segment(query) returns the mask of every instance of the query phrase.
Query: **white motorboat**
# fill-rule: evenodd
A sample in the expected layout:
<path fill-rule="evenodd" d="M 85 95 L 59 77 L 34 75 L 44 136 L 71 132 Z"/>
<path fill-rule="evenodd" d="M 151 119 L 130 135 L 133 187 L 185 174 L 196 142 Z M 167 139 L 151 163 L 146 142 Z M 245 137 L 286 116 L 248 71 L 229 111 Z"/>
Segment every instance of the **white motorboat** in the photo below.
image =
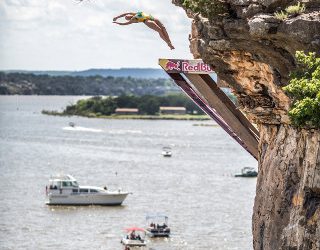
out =
<path fill-rule="evenodd" d="M 155 215 L 146 215 L 147 227 L 146 229 L 148 236 L 153 237 L 169 237 L 171 232 L 171 231 L 168 225 L 168 216 L 159 214 L 155 214 Z"/>
<path fill-rule="evenodd" d="M 235 177 L 257 177 L 258 173 L 254 168 L 250 167 L 244 167 L 241 171 L 241 173 L 237 174 L 235 174 Z"/>
<path fill-rule="evenodd" d="M 60 175 L 56 176 L 52 176 L 49 181 L 49 186 L 46 186 L 47 201 L 46 204 L 49 205 L 121 205 L 129 193 L 125 192 L 120 189 L 113 191 L 107 190 L 106 186 L 104 188 L 93 186 L 79 186 L 78 181 L 70 175 Z"/>
<path fill-rule="evenodd" d="M 126 235 L 122 238 L 121 243 L 127 247 L 143 247 L 147 245 L 145 238 L 146 237 L 146 233 L 144 229 L 142 228 L 136 227 L 133 227 L 125 229 L 126 233 Z"/>
<path fill-rule="evenodd" d="M 162 155 L 165 157 L 171 157 L 172 156 L 172 152 L 170 147 L 163 147 L 162 150 Z"/>

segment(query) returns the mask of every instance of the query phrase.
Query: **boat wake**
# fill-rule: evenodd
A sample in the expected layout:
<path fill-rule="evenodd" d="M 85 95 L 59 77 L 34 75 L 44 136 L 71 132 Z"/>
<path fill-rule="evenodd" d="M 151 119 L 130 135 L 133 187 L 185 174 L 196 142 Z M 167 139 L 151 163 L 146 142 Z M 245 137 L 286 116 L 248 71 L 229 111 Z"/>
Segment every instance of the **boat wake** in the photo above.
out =
<path fill-rule="evenodd" d="M 126 134 L 142 134 L 142 131 L 138 130 L 112 130 L 108 131 L 108 133 L 113 134 L 117 134 L 121 135 Z"/>
<path fill-rule="evenodd" d="M 63 130 L 72 131 L 77 131 L 88 132 L 92 132 L 99 133 L 104 131 L 100 129 L 87 128 L 85 127 L 76 126 L 72 127 L 70 126 L 68 127 L 63 127 Z"/>

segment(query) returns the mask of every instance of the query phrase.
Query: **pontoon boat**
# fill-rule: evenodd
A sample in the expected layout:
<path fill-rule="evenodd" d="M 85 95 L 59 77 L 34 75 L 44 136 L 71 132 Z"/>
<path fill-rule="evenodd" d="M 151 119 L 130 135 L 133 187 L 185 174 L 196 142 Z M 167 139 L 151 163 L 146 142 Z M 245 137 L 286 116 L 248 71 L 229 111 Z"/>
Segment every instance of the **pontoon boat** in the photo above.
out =
<path fill-rule="evenodd" d="M 156 215 L 148 215 L 146 216 L 147 224 L 148 225 L 146 230 L 149 237 L 169 237 L 170 235 L 170 229 L 168 225 L 168 216 L 159 214 L 154 214 Z"/>

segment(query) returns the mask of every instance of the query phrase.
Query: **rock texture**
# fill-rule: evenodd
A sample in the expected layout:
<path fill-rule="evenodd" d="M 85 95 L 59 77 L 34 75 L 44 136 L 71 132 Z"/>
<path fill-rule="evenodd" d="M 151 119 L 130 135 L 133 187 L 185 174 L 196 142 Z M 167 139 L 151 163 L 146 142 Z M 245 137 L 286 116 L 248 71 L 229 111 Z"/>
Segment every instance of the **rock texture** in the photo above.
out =
<path fill-rule="evenodd" d="M 260 156 L 259 161 L 259 172 L 253 219 L 253 241 L 254 249 L 276 250 L 281 249 L 320 249 L 320 130 L 298 130 L 292 127 L 287 114 L 291 101 L 281 88 L 288 84 L 289 74 L 296 66 L 294 55 L 297 50 L 311 51 L 320 56 L 320 0 L 304 0 L 306 7 L 305 13 L 295 16 L 291 16 L 283 21 L 276 19 L 274 13 L 290 5 L 294 5 L 298 1 L 282 0 L 225 0 L 229 14 L 223 17 L 217 17 L 210 20 L 188 10 L 187 14 L 193 18 L 190 40 L 190 48 L 195 58 L 201 58 L 207 63 L 211 64 L 220 79 L 227 83 L 238 97 L 241 108 L 253 122 L 259 125 L 261 139 L 259 147 Z M 174 4 L 181 6 L 183 0 L 173 0 Z"/>

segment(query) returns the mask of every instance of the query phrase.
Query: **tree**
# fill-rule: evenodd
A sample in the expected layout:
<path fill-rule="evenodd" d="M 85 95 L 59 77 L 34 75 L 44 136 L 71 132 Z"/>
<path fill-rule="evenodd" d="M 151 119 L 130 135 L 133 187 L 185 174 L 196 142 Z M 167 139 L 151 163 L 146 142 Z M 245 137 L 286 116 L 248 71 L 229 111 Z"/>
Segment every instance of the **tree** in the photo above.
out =
<path fill-rule="evenodd" d="M 138 106 L 139 112 L 143 114 L 154 115 L 159 112 L 159 103 L 158 99 L 154 96 L 146 95 L 147 96 L 143 96 L 140 98 L 140 102 Z"/>
<path fill-rule="evenodd" d="M 284 87 L 284 89 L 289 95 L 293 99 L 293 103 L 291 108 L 289 111 L 289 115 L 293 124 L 298 127 L 311 127 L 320 128 L 320 58 L 316 58 L 316 53 L 311 53 L 311 52 L 307 55 L 302 51 L 296 51 L 296 57 L 298 64 L 298 69 L 290 75 L 291 79 L 288 86 Z"/>

